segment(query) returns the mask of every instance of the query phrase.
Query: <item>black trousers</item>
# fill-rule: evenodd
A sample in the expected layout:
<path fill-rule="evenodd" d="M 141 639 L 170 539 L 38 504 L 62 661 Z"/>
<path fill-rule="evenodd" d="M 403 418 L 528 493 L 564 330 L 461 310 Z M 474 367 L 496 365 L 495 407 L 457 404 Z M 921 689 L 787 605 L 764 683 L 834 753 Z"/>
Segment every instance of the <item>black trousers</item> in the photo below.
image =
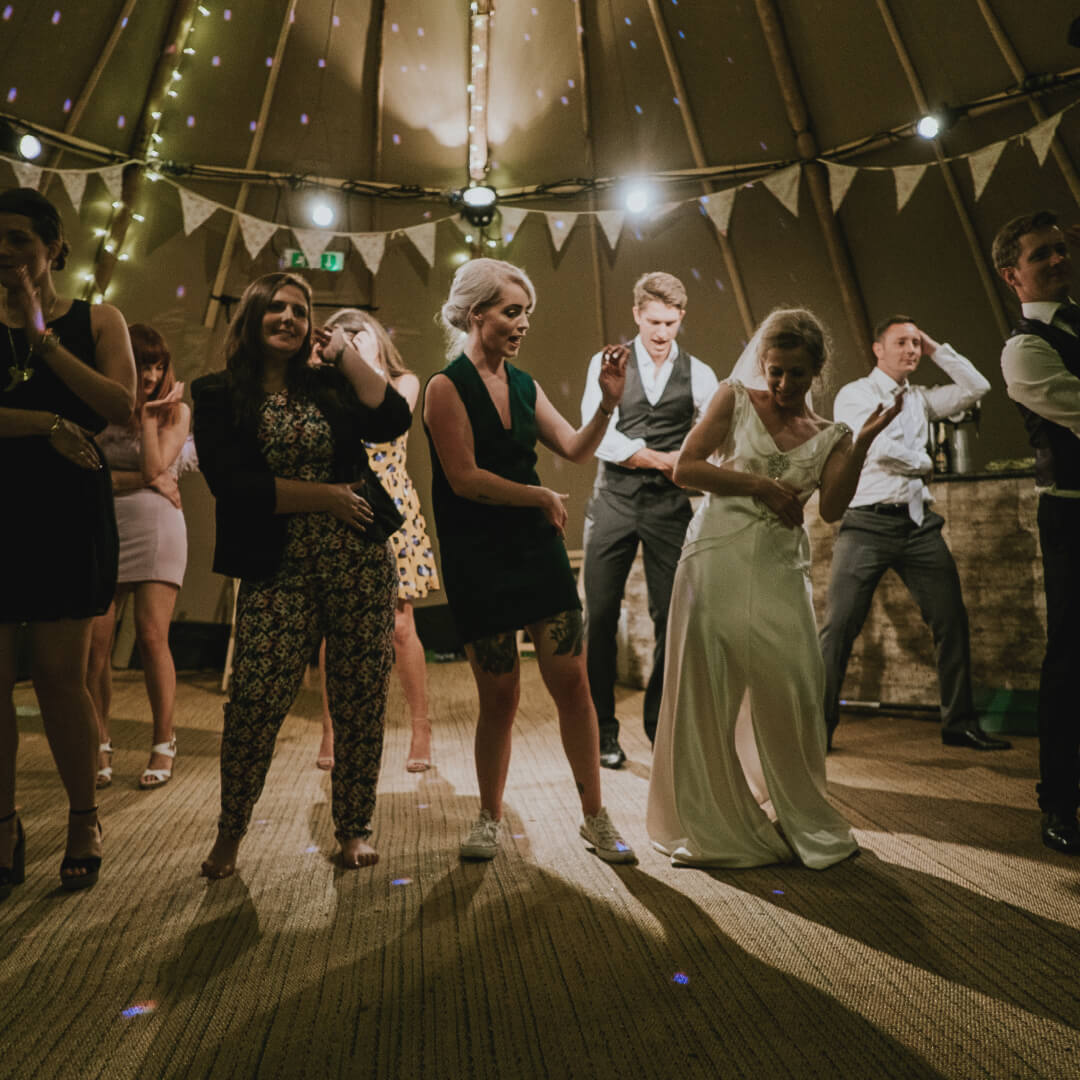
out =
<path fill-rule="evenodd" d="M 651 742 L 655 736 L 662 692 L 667 621 L 674 576 L 692 513 L 688 497 L 681 489 L 644 487 L 634 496 L 618 495 L 604 489 L 597 490 L 590 501 L 586 524 L 584 564 L 586 607 L 587 669 L 593 703 L 597 712 L 601 737 L 618 735 L 619 724 L 615 715 L 614 686 L 616 675 L 617 630 L 625 585 L 640 542 L 642 546 L 650 617 L 654 625 L 653 669 L 646 687 L 643 710 L 644 730 Z"/>
<path fill-rule="evenodd" d="M 919 527 L 909 517 L 884 515 L 866 510 L 853 509 L 845 512 L 833 551 L 826 618 L 820 637 L 826 670 L 825 721 L 830 739 L 839 721 L 839 699 L 851 650 L 867 616 L 874 591 L 887 569 L 894 569 L 917 602 L 923 618 L 931 629 L 935 646 L 943 729 L 955 733 L 976 725 L 972 697 L 969 627 L 956 565 L 941 534 L 944 518 L 928 509 Z"/>
<path fill-rule="evenodd" d="M 1040 782 L 1037 788 L 1039 805 L 1043 811 L 1072 814 L 1080 803 L 1080 710 L 1077 703 L 1077 666 L 1080 661 L 1080 500 L 1044 494 L 1039 499 L 1038 518 L 1043 564 L 1047 614 L 1047 646 L 1041 673 L 1038 707 Z"/>

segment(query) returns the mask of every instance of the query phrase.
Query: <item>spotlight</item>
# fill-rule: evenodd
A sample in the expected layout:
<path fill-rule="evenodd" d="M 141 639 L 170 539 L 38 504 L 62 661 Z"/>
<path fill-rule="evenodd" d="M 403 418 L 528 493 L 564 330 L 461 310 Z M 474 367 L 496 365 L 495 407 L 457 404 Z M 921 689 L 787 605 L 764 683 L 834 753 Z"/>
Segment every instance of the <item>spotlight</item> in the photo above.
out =
<path fill-rule="evenodd" d="M 634 183 L 625 190 L 624 201 L 625 210 L 633 215 L 639 215 L 645 212 L 650 206 L 653 200 L 652 193 L 648 186 L 638 183 Z"/>
<path fill-rule="evenodd" d="M 19 153 L 24 159 L 33 160 L 37 158 L 42 152 L 42 145 L 38 137 L 30 133 L 25 133 L 20 138 L 18 144 L 18 149 Z"/>
<path fill-rule="evenodd" d="M 925 139 L 931 140 L 937 137 L 941 129 L 941 122 L 937 116 L 928 114 L 920 118 L 916 125 L 916 129 L 919 135 Z"/>
<path fill-rule="evenodd" d="M 335 213 L 333 208 L 329 203 L 324 200 L 317 200 L 312 205 L 310 209 L 310 216 L 313 223 L 320 228 L 324 228 L 330 226 L 333 222 L 335 218 Z"/>
<path fill-rule="evenodd" d="M 497 194 L 494 188 L 486 185 L 474 185 L 461 190 L 451 200 L 452 204 L 460 203 L 460 212 L 470 224 L 478 228 L 485 228 L 493 222 L 497 201 Z"/>

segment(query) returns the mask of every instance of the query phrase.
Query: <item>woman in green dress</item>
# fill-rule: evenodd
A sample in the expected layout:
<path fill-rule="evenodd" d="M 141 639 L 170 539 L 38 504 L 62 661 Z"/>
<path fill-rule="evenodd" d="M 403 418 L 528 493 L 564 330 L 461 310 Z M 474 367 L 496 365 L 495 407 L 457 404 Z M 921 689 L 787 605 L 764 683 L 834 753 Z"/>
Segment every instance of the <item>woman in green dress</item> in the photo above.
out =
<path fill-rule="evenodd" d="M 536 469 L 536 442 L 569 461 L 580 463 L 591 457 L 623 392 L 627 349 L 608 345 L 599 379 L 603 398 L 595 415 L 577 431 L 561 416 L 533 378 L 509 362 L 517 357 L 535 301 L 535 290 L 523 270 L 503 261 L 479 258 L 459 267 L 440 317 L 455 345 L 456 358 L 427 383 L 423 422 L 432 448 L 434 516 L 441 549 L 444 587 L 477 684 L 480 708 L 474 749 L 482 809 L 460 849 L 463 858 L 492 859 L 497 852 L 498 832 L 520 686 L 516 631 L 524 626 L 534 641 L 541 674 L 557 708 L 563 745 L 576 781 L 584 815 L 581 834 L 607 862 L 633 861 L 634 853 L 614 828 L 602 803 L 597 722 L 587 683 L 581 606 L 563 542 L 567 497 L 541 485 Z"/>

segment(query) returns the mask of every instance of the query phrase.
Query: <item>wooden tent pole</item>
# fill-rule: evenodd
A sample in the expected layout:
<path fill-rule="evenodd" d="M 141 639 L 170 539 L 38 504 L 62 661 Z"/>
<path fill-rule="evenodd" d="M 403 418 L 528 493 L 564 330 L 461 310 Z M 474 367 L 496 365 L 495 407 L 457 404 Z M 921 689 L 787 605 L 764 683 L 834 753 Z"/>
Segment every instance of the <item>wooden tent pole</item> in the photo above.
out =
<path fill-rule="evenodd" d="M 595 153 L 590 101 L 590 80 L 586 47 L 584 16 L 581 0 L 573 0 L 573 11 L 581 101 L 581 119 L 585 153 L 584 157 L 585 175 L 592 177 L 595 171 Z M 606 306 L 604 302 L 602 271 L 597 224 L 594 219 L 594 227 L 589 230 L 590 253 L 594 290 L 594 302 L 598 316 L 601 341 L 608 341 Z M 596 211 L 597 203 L 595 193 L 589 192 L 588 203 L 590 210 Z"/>
<path fill-rule="evenodd" d="M 244 168 L 252 170 L 261 150 L 267 120 L 274 95 L 297 0 L 288 0 L 262 99 L 256 127 Z M 203 325 L 208 328 L 213 328 L 222 305 L 220 300 L 225 284 L 239 233 L 239 216 L 245 209 L 250 186 L 246 181 L 241 186 L 237 198 L 208 303 Z"/>
<path fill-rule="evenodd" d="M 156 123 L 153 113 L 160 113 L 161 103 L 191 28 L 198 0 L 176 0 L 167 30 L 133 136 L 130 153 L 138 161 L 145 159 Z M 92 280 L 87 289 L 89 296 L 95 291 L 103 297 L 110 282 L 131 222 L 144 167 L 134 163 L 124 167 L 120 205 L 113 215 L 105 237 L 98 251 Z"/>
<path fill-rule="evenodd" d="M 967 241 L 993 315 L 1003 339 L 1010 335 L 1010 322 L 997 289 L 996 280 L 990 272 L 988 255 L 983 252 L 968 209 L 959 190 L 949 162 L 945 160 L 939 139 L 933 139 L 933 148 L 940 170 Z M 887 0 L 876 0 L 878 8 L 905 74 L 919 110 L 925 114 L 929 111 L 928 101 L 894 19 Z"/>
<path fill-rule="evenodd" d="M 376 71 L 376 91 L 374 103 L 373 130 L 374 138 L 371 159 L 371 174 L 377 179 L 381 178 L 382 162 L 382 145 L 384 126 L 384 98 L 385 88 L 384 69 L 385 51 L 383 41 L 386 6 L 386 0 L 378 0 L 373 4 L 371 25 L 369 33 L 374 43 Z M 368 202 L 368 230 L 375 233 L 378 223 L 378 199 L 369 197 Z M 368 293 L 368 303 L 375 306 L 376 275 L 369 272 L 370 283 Z"/>
<path fill-rule="evenodd" d="M 693 158 L 698 169 L 707 167 L 703 147 L 671 41 L 661 14 L 657 0 L 647 0 L 657 37 L 664 55 L 665 61 L 680 111 Z M 747 339 L 753 334 L 755 327 L 753 315 L 732 244 L 724 234 L 716 230 L 717 237 Z M 704 183 L 703 189 L 707 195 L 715 189 L 711 183 Z"/>
<path fill-rule="evenodd" d="M 109 36 L 91 71 L 74 101 L 63 129 L 66 134 L 73 134 L 104 71 L 112 56 L 124 30 L 127 22 L 138 0 L 125 0 L 124 6 L 116 18 Z M 51 156 L 49 168 L 55 169 L 59 167 L 64 151 L 58 148 Z M 50 187 L 58 178 L 56 173 L 48 173 L 42 187 L 42 193 L 47 195 Z"/>
<path fill-rule="evenodd" d="M 774 0 L 755 0 L 758 15 L 799 153 L 836 281 L 854 341 L 862 357 L 869 357 L 872 353 L 872 336 L 865 303 L 853 266 L 846 238 L 831 204 L 828 175 L 825 166 L 818 160 L 819 148 L 811 127 L 809 112 L 792 59 L 780 13 Z"/>
<path fill-rule="evenodd" d="M 1023 84 L 1028 75 L 1009 39 L 987 0 L 975 0 L 993 38 L 1017 82 Z M 1080 176 L 1059 134 L 1055 132 L 1051 145 L 1056 160 L 1075 200 L 1080 203 Z M 1033 116 L 1040 122 L 1048 117 L 1039 101 L 1029 95 L 1027 101 Z"/>

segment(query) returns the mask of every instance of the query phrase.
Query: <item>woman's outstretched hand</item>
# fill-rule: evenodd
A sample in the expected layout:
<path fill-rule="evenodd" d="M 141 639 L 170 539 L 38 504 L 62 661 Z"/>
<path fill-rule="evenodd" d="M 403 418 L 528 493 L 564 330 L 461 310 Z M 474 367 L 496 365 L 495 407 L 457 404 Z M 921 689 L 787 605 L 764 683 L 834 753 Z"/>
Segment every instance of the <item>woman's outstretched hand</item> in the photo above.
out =
<path fill-rule="evenodd" d="M 873 441 L 899 414 L 903 405 L 903 401 L 906 390 L 901 390 L 896 396 L 892 405 L 888 407 L 879 403 L 865 421 L 855 439 L 856 447 L 865 453 Z"/>
<path fill-rule="evenodd" d="M 764 478 L 760 489 L 755 496 L 777 515 L 783 525 L 793 528 L 802 525 L 804 517 L 803 506 L 795 489 L 780 481 Z"/>
<path fill-rule="evenodd" d="M 620 402 L 624 391 L 629 349 L 623 345 L 606 345 L 601 354 L 601 367 L 598 380 L 602 395 L 602 407 L 610 413 Z"/>
<path fill-rule="evenodd" d="M 364 532 L 375 518 L 370 504 L 358 494 L 356 488 L 364 486 L 362 481 L 354 483 L 340 483 L 331 485 L 326 509 L 334 516 L 359 532 Z"/>
<path fill-rule="evenodd" d="M 184 387 L 184 382 L 176 382 L 169 393 L 158 399 L 149 400 L 142 405 L 142 419 L 151 418 L 156 419 L 164 410 L 181 402 L 183 397 Z"/>

